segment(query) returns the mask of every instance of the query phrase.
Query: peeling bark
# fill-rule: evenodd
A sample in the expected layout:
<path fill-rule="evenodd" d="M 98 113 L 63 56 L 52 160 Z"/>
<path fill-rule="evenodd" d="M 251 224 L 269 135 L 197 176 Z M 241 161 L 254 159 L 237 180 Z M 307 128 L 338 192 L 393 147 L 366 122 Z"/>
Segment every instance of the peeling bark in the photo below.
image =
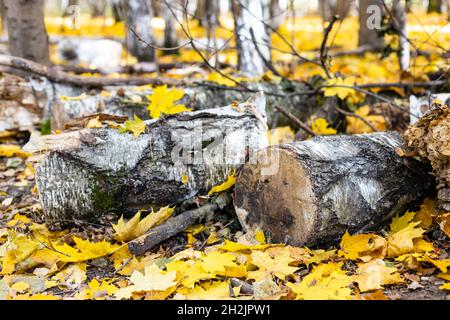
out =
<path fill-rule="evenodd" d="M 313 245 L 338 239 L 347 229 L 351 232 L 374 229 L 385 225 L 394 215 L 402 213 L 412 204 L 421 199 L 432 185 L 432 178 L 428 175 L 426 166 L 413 159 L 398 156 L 394 150 L 403 145 L 399 133 L 388 132 L 351 136 L 323 136 L 304 141 L 276 146 L 257 152 L 238 174 L 235 191 L 235 207 L 239 220 L 245 229 L 262 228 L 272 241 L 297 245 Z"/>
<path fill-rule="evenodd" d="M 51 225 L 61 225 L 73 223 L 80 220 L 96 221 L 102 214 L 112 210 L 120 212 L 129 208 L 143 208 L 155 205 L 176 205 L 199 194 L 206 194 L 210 188 L 225 181 L 240 164 L 244 163 L 246 156 L 254 151 L 267 146 L 267 140 L 265 118 L 265 100 L 264 95 L 259 94 L 250 101 L 240 105 L 179 114 L 147 122 L 147 132 L 135 138 L 130 134 L 121 134 L 115 129 L 84 129 L 51 136 L 43 136 L 40 142 L 32 141 L 23 149 L 34 152 L 47 151 L 44 155 L 36 157 L 36 181 L 40 199 L 46 219 Z"/>

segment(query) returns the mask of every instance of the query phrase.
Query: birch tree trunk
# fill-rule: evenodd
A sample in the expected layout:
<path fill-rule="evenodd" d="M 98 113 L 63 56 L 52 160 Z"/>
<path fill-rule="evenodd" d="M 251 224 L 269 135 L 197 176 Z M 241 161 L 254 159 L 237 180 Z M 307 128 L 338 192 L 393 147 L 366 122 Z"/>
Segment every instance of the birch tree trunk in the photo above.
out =
<path fill-rule="evenodd" d="M 410 61 L 410 50 L 409 43 L 407 37 L 406 23 L 407 23 L 406 11 L 400 0 L 393 0 L 393 15 L 394 19 L 393 23 L 396 31 L 398 35 L 398 50 L 397 54 L 399 61 L 400 68 L 402 71 L 406 71 L 409 69 Z"/>
<path fill-rule="evenodd" d="M 381 29 L 381 24 L 383 19 L 384 9 L 383 4 L 383 0 L 359 0 L 359 27 L 358 42 L 358 46 L 370 46 L 376 49 L 381 49 L 384 45 L 384 37 L 377 32 Z"/>
<path fill-rule="evenodd" d="M 232 9 L 234 18 L 236 41 L 238 56 L 238 69 L 244 74 L 249 77 L 257 77 L 262 75 L 266 69 L 266 65 L 271 61 L 270 52 L 270 39 L 266 27 L 263 22 L 264 20 L 263 6 L 266 1 L 248 0 L 232 0 Z"/>
<path fill-rule="evenodd" d="M 154 205 L 176 205 L 199 194 L 206 195 L 213 186 L 223 183 L 245 160 L 254 151 L 267 146 L 267 139 L 264 95 L 259 94 L 251 100 L 240 105 L 179 114 L 147 122 L 147 128 L 145 133 L 136 138 L 129 134 L 120 134 L 117 129 L 84 129 L 77 131 L 71 131 L 51 136 L 43 136 L 39 143 L 32 141 L 23 149 L 34 152 L 48 151 L 38 159 L 36 170 L 36 180 L 40 199 L 47 221 L 54 225 L 69 224 L 80 220 L 95 221 L 104 213 L 111 211 L 122 211 L 131 208 L 145 208 Z"/>
<path fill-rule="evenodd" d="M 426 195 L 432 185 L 432 177 L 428 173 L 428 168 L 418 161 L 397 155 L 395 149 L 403 145 L 400 135 L 396 131 L 370 134 L 346 136 L 342 135 L 317 137 L 304 141 L 270 147 L 256 153 L 242 169 L 237 178 L 234 198 L 237 215 L 245 230 L 249 230 L 258 227 L 265 231 L 272 242 L 293 244 L 297 246 L 318 244 L 335 240 L 341 237 L 346 230 L 352 233 L 358 231 L 375 229 L 388 223 L 394 215 L 402 213 Z"/>
<path fill-rule="evenodd" d="M 321 13 L 323 21 L 330 21 L 334 15 L 338 15 L 339 19 L 343 20 L 348 14 L 350 10 L 354 0 L 319 0 L 319 10 Z"/>
<path fill-rule="evenodd" d="M 175 0 L 167 0 L 162 6 L 162 10 L 164 18 L 165 25 L 164 34 L 164 48 L 172 48 L 178 46 L 178 39 L 176 31 L 175 19 L 174 15 L 176 12 L 171 6 L 174 4 Z M 179 50 L 175 49 L 173 50 L 166 50 L 162 53 L 171 54 L 178 52 Z"/>
<path fill-rule="evenodd" d="M 50 65 L 48 42 L 48 36 L 45 28 L 43 7 L 44 5 L 44 0 L 4 0 L 5 14 L 8 27 L 9 43 L 9 47 L 12 55 L 28 59 L 46 65 Z"/>
<path fill-rule="evenodd" d="M 154 43 L 152 32 L 151 20 L 153 16 L 152 9 L 149 0 L 129 0 L 125 1 L 126 9 L 126 23 L 129 27 L 127 29 L 127 47 L 128 51 L 138 58 L 139 62 L 151 62 L 155 61 L 155 50 L 148 45 Z M 134 31 L 134 32 L 129 28 L 131 27 Z"/>

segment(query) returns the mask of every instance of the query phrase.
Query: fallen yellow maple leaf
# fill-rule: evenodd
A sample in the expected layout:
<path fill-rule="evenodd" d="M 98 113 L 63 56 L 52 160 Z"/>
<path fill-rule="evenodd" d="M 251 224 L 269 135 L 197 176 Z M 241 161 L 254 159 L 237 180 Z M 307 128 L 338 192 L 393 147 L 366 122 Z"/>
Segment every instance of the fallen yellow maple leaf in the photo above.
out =
<path fill-rule="evenodd" d="M 155 88 L 152 94 L 147 96 L 150 102 L 148 109 L 150 113 L 151 118 L 155 119 L 159 118 L 163 114 L 174 114 L 179 113 L 185 111 L 189 111 L 192 109 L 187 108 L 182 104 L 176 104 L 176 102 L 180 100 L 185 95 L 184 90 L 180 89 L 172 89 L 168 90 L 167 85 L 163 85 Z"/>
<path fill-rule="evenodd" d="M 234 186 L 234 185 L 236 181 L 236 176 L 234 171 L 233 174 L 229 176 L 228 177 L 226 181 L 219 185 L 217 185 L 211 188 L 211 189 L 208 193 L 208 195 L 213 195 L 211 194 L 216 193 L 224 191 L 229 189 Z"/>
<path fill-rule="evenodd" d="M 31 155 L 29 153 L 22 150 L 20 146 L 16 145 L 11 145 L 7 144 L 5 145 L 0 145 L 0 157 L 18 157 L 26 159 Z"/>
<path fill-rule="evenodd" d="M 319 135 L 333 135 L 337 133 L 337 132 L 334 128 L 330 127 L 330 126 L 326 119 L 322 118 L 318 118 L 316 119 L 315 120 L 313 116 L 311 116 L 311 121 L 312 131 Z"/>
<path fill-rule="evenodd" d="M 373 126 L 377 131 L 386 131 L 387 129 L 386 122 L 384 117 L 380 115 L 369 115 L 370 111 L 370 107 L 367 105 L 356 109 L 355 114 L 360 116 Z M 357 117 L 351 116 L 346 116 L 347 125 L 346 132 L 349 134 L 356 134 L 369 133 L 373 132 L 373 129 L 363 121 Z"/>
<path fill-rule="evenodd" d="M 422 237 L 422 234 L 426 231 L 418 226 L 421 222 L 415 222 L 413 221 L 415 214 L 414 212 L 406 212 L 403 216 L 394 218 L 391 224 L 391 228 L 390 233 L 388 239 L 388 257 L 394 257 L 410 252 L 414 250 L 414 240 Z"/>
<path fill-rule="evenodd" d="M 89 120 L 86 126 L 86 128 L 102 128 L 103 126 L 102 124 L 99 120 L 99 116 L 95 117 L 97 118 L 91 119 Z"/>
<path fill-rule="evenodd" d="M 342 78 L 334 78 L 330 79 L 325 82 L 325 87 L 321 89 L 326 97 L 333 96 L 337 96 L 343 100 L 349 96 L 356 93 L 355 89 L 351 88 L 354 86 L 356 80 L 355 77 L 349 77 L 344 79 Z"/>
<path fill-rule="evenodd" d="M 164 291 L 177 284 L 175 280 L 176 276 L 176 271 L 164 271 L 159 268 L 156 264 L 152 264 L 152 265 L 145 268 L 144 274 L 137 271 L 133 272 L 129 279 L 132 285 L 124 288 L 119 289 L 114 295 L 119 299 L 126 299 L 130 298 L 135 293 L 153 291 Z"/>
<path fill-rule="evenodd" d="M 313 269 L 309 274 L 304 277 L 300 283 L 287 283 L 287 285 L 296 295 L 296 299 L 311 300 L 347 300 L 352 298 L 350 285 L 353 281 L 352 277 L 345 274 L 345 273 L 341 268 L 343 263 L 329 263 L 327 264 L 321 264 L 313 268 Z"/>
<path fill-rule="evenodd" d="M 147 127 L 146 126 L 145 122 L 142 120 L 135 114 L 134 116 L 134 120 L 128 120 L 125 122 L 123 127 L 120 127 L 119 132 L 123 133 L 124 132 L 131 132 L 135 138 L 139 137 L 142 133 L 144 133 Z"/>
<path fill-rule="evenodd" d="M 142 211 L 138 211 L 131 219 L 125 222 L 122 216 L 116 224 L 111 224 L 116 233 L 115 238 L 120 241 L 127 242 L 137 238 L 142 235 L 146 233 L 149 229 L 162 223 L 172 216 L 175 208 L 171 208 L 167 206 L 159 209 L 158 211 L 154 212 L 153 211 L 148 215 L 145 218 L 141 219 L 141 215 Z"/>
<path fill-rule="evenodd" d="M 350 235 L 347 231 L 342 238 L 340 243 L 341 249 L 339 252 L 339 256 L 343 256 L 347 259 L 353 260 L 360 259 L 366 262 L 372 259 L 382 258 L 386 255 L 387 249 L 387 243 L 385 239 L 377 235 L 373 234 L 364 234 Z"/>
<path fill-rule="evenodd" d="M 403 283 L 403 280 L 398 272 L 397 268 L 393 267 L 386 266 L 386 263 L 382 259 L 377 259 L 366 263 L 362 263 L 358 265 L 358 271 L 355 280 L 358 284 L 360 291 L 364 292 L 381 289 L 383 285 L 396 284 Z"/>
<path fill-rule="evenodd" d="M 213 282 L 196 285 L 193 289 L 187 290 L 184 295 L 186 299 L 193 300 L 215 300 L 230 299 L 230 286 L 229 281 L 213 281 Z"/>
<path fill-rule="evenodd" d="M 299 269 L 288 265 L 295 260 L 291 258 L 289 252 L 284 252 L 273 259 L 268 253 L 261 251 L 253 251 L 251 254 L 251 263 L 259 268 L 258 270 L 248 272 L 247 279 L 253 279 L 257 281 L 260 281 L 273 275 L 282 280 L 284 280 L 288 275 L 292 274 Z"/>

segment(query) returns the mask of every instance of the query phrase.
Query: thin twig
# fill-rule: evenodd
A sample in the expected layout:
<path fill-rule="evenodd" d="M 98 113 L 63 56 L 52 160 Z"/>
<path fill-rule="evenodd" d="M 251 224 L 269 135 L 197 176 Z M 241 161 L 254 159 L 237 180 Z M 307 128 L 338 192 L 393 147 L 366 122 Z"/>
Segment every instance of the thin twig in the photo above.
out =
<path fill-rule="evenodd" d="M 330 33 L 333 27 L 333 26 L 338 19 L 338 18 L 335 14 L 324 31 L 324 36 L 320 49 L 320 59 L 321 65 L 325 73 L 328 78 L 331 78 L 330 74 L 326 65 L 327 61 L 327 57 L 326 44 Z"/>
<path fill-rule="evenodd" d="M 373 133 L 374 132 L 378 131 L 372 124 L 363 117 L 355 113 L 349 112 L 342 109 L 336 106 L 336 110 L 340 113 L 346 116 L 353 117 L 358 119 L 362 121 L 368 126 L 372 129 Z"/>
<path fill-rule="evenodd" d="M 311 129 L 302 121 L 299 119 L 294 115 L 285 109 L 279 106 L 276 106 L 275 109 L 280 112 L 296 124 L 302 129 L 308 133 L 314 136 L 318 135 Z"/>

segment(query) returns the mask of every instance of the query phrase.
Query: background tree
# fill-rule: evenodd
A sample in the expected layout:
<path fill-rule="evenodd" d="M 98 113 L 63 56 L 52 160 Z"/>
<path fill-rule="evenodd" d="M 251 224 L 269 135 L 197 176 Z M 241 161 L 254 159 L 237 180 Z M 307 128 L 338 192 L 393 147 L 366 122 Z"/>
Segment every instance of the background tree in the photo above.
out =
<path fill-rule="evenodd" d="M 235 34 L 238 56 L 238 69 L 247 76 L 261 76 L 265 71 L 267 64 L 270 63 L 270 39 L 264 21 L 263 5 L 265 1 L 253 0 L 232 0 L 232 10 L 234 18 L 235 30 Z"/>
<path fill-rule="evenodd" d="M 166 0 L 163 6 L 162 5 L 162 10 L 164 18 L 165 25 L 164 34 L 164 48 L 172 48 L 178 46 L 178 39 L 176 31 L 176 23 L 174 14 L 176 14 L 176 12 L 172 7 L 175 1 L 173 0 Z M 179 50 L 167 50 L 163 52 L 169 54 L 175 53 Z"/>
<path fill-rule="evenodd" d="M 410 59 L 410 49 L 409 42 L 407 38 L 406 23 L 407 23 L 406 10 L 401 0 L 393 0 L 393 24 L 396 32 L 398 36 L 398 50 L 397 54 L 399 60 L 400 70 L 405 71 L 409 69 Z"/>
<path fill-rule="evenodd" d="M 319 0 L 319 10 L 321 14 L 324 21 L 330 21 L 334 15 L 338 15 L 340 19 L 344 19 L 349 13 L 354 1 L 352 0 Z"/>
<path fill-rule="evenodd" d="M 383 35 L 379 33 L 383 19 L 384 9 L 383 0 L 359 0 L 359 22 L 358 45 L 361 46 L 370 46 L 374 49 L 379 49 L 383 48 L 385 43 Z"/>
<path fill-rule="evenodd" d="M 154 43 L 152 32 L 151 20 L 153 16 L 152 7 L 149 0 L 126 0 L 124 2 L 126 13 L 127 36 L 126 43 L 128 51 L 135 56 L 141 62 L 155 62 L 155 50 L 149 45 Z"/>
<path fill-rule="evenodd" d="M 44 22 L 44 0 L 4 0 L 5 13 L 8 29 L 9 48 L 12 55 L 35 61 L 46 65 L 50 65 L 48 43 L 48 37 Z"/>

